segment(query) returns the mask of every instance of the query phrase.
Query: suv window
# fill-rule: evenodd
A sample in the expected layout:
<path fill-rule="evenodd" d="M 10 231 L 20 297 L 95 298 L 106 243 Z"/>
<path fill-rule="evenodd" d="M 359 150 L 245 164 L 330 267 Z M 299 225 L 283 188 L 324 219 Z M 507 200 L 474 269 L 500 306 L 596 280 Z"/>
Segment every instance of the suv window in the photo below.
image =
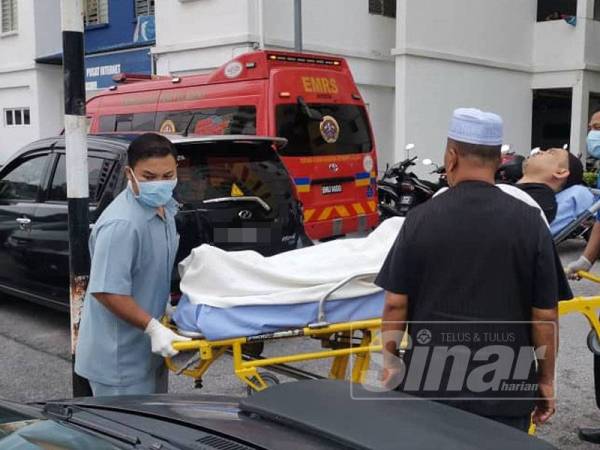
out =
<path fill-rule="evenodd" d="M 5 200 L 19 200 L 36 201 L 47 161 L 47 155 L 36 155 L 36 156 L 25 158 L 18 162 L 16 166 L 0 180 L 0 199 Z"/>
<path fill-rule="evenodd" d="M 156 115 L 156 130 L 172 133 L 179 132 L 183 132 L 189 124 L 188 132 L 191 134 L 208 135 L 232 135 L 236 134 L 251 135 L 256 135 L 256 108 L 253 106 L 233 106 L 229 107 L 207 108 L 190 111 L 182 111 L 158 112 Z"/>
<path fill-rule="evenodd" d="M 109 176 L 114 163 L 114 161 L 96 157 L 88 157 L 89 183 L 89 198 L 92 203 L 99 201 L 102 192 L 102 188 Z M 48 201 L 67 201 L 66 171 L 66 164 L 65 155 L 61 154 L 58 160 L 52 181 L 48 197 Z"/>
<path fill-rule="evenodd" d="M 114 115 L 105 115 L 99 117 L 99 131 L 102 132 L 114 132 L 115 130 L 115 124 L 116 116 Z"/>
<path fill-rule="evenodd" d="M 268 143 L 234 143 L 228 142 L 214 143 L 178 145 L 178 183 L 175 194 L 176 199 L 185 204 L 194 204 L 213 198 L 240 196 L 258 196 L 274 207 L 277 198 L 282 196 L 288 199 L 291 194 L 288 175 L 276 153 Z"/>
<path fill-rule="evenodd" d="M 237 107 L 213 108 L 194 111 L 193 119 L 189 131 L 191 133 L 201 135 L 233 135 L 237 134 L 248 135 L 256 135 L 256 112 L 254 107 L 248 106 Z"/>

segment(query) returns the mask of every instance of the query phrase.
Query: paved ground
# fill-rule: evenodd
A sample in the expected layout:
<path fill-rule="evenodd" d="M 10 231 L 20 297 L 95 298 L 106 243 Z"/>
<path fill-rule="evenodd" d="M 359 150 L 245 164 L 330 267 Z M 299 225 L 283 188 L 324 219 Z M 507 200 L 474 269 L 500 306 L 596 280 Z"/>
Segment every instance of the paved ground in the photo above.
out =
<path fill-rule="evenodd" d="M 12 299 L 0 297 L 0 397 L 24 401 L 70 397 L 69 321 L 66 315 L 38 306 Z M 592 357 L 586 346 L 586 338 L 589 328 L 584 319 L 578 316 L 566 316 L 561 319 L 558 385 L 558 411 L 551 424 L 539 429 L 539 436 L 551 442 L 561 449 L 592 449 L 596 446 L 580 443 L 575 432 L 578 426 L 600 426 L 600 411 L 595 407 L 592 374 Z M 231 374 L 229 358 L 223 358 L 207 374 L 203 391 L 209 393 L 224 393 L 238 396 L 245 395 L 245 390 Z M 559 249 L 564 263 L 576 258 L 583 248 L 582 243 L 568 242 Z M 188 378 L 171 377 L 170 390 L 174 392 L 193 392 L 192 385 Z M 598 293 L 598 287 L 588 282 L 577 282 L 572 284 L 577 295 L 592 295 Z M 288 353 L 310 348 L 315 343 L 301 340 L 298 344 L 278 343 L 271 351 L 284 347 Z M 327 365 L 321 361 L 300 366 L 326 375 Z M 600 274 L 600 263 L 596 269 Z"/>

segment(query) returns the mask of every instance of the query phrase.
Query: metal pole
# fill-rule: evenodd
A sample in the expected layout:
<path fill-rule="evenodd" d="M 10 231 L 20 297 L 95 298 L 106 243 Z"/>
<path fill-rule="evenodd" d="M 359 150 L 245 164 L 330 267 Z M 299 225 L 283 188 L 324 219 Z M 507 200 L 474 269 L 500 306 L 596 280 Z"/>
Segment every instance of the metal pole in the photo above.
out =
<path fill-rule="evenodd" d="M 295 51 L 300 52 L 302 51 L 302 0 L 294 0 L 294 26 L 295 36 L 294 45 Z"/>
<path fill-rule="evenodd" d="M 75 351 L 84 296 L 89 276 L 90 262 L 88 246 L 89 224 L 89 198 L 85 101 L 83 11 L 83 0 L 61 0 L 62 24 L 65 124 L 66 167 L 67 185 L 69 242 L 70 282 L 71 347 L 73 366 L 75 361 Z M 73 369 L 73 396 L 92 395 L 88 381 L 75 374 Z"/>

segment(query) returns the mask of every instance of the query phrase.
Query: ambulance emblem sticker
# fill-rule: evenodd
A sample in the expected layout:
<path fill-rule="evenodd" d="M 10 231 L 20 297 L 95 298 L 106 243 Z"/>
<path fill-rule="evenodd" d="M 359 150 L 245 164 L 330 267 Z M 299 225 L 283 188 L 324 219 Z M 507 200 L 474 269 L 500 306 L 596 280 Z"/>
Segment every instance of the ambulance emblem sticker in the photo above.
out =
<path fill-rule="evenodd" d="M 225 67 L 224 72 L 225 76 L 230 79 L 236 78 L 241 74 L 243 70 L 243 65 L 239 62 L 235 61 L 230 63 Z"/>
<path fill-rule="evenodd" d="M 320 132 L 322 137 L 327 144 L 332 144 L 338 141 L 340 130 L 339 125 L 335 118 L 329 115 L 325 115 L 320 123 Z"/>
<path fill-rule="evenodd" d="M 175 123 L 171 120 L 165 120 L 161 125 L 159 129 L 160 133 L 174 133 L 176 132 L 176 128 Z"/>

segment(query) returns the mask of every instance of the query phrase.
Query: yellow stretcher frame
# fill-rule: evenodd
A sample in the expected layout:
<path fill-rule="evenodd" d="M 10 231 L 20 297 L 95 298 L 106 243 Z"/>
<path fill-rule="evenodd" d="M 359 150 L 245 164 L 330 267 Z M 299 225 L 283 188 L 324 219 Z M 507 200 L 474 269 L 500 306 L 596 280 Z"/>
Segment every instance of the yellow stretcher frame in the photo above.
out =
<path fill-rule="evenodd" d="M 196 351 L 198 356 L 182 367 L 178 367 L 172 358 L 165 358 L 165 364 L 171 371 L 200 380 L 214 362 L 228 351 L 232 353 L 234 374 L 253 391 L 261 391 L 269 387 L 258 370 L 259 368 L 303 361 L 331 358 L 333 359 L 328 378 L 344 380 L 347 376 L 349 359 L 353 355 L 355 359 L 349 379 L 356 383 L 363 383 L 370 364 L 370 353 L 383 350 L 378 335 L 381 329 L 381 319 L 377 319 L 333 324 L 324 323 L 322 308 L 320 308 L 318 326 L 309 326 L 299 329 L 272 333 L 263 339 L 252 337 L 243 337 L 212 341 L 204 339 L 197 339 L 185 342 L 174 342 L 172 347 L 181 352 Z M 323 350 L 289 355 L 267 357 L 253 360 L 244 360 L 242 345 L 254 342 L 264 342 L 294 337 L 308 337 L 320 340 Z M 588 321 L 600 343 L 600 322 L 598 310 L 600 310 L 600 296 L 579 297 L 559 302 L 558 307 L 559 316 L 574 313 L 581 313 Z M 600 284 L 600 278 L 588 272 L 579 271 L 577 276 Z M 352 339 L 355 331 L 361 331 L 362 336 L 359 345 L 352 345 Z M 332 338 L 337 337 L 341 348 L 331 348 Z M 535 434 L 536 426 L 532 422 L 528 434 Z M 169 321 L 166 317 L 163 322 L 169 326 Z M 345 337 L 346 346 L 342 345 Z"/>
<path fill-rule="evenodd" d="M 346 379 L 350 355 L 355 357 L 350 378 L 352 382 L 363 382 L 370 364 L 370 353 L 381 351 L 382 347 L 378 337 L 381 326 L 381 319 L 366 320 L 332 324 L 317 328 L 308 326 L 300 329 L 284 331 L 280 333 L 272 333 L 270 338 L 258 339 L 251 337 L 243 337 L 221 340 L 209 341 L 205 339 L 199 339 L 183 342 L 174 342 L 173 347 L 179 351 L 194 351 L 198 353 L 197 358 L 192 360 L 194 368 L 178 367 L 171 358 L 165 358 L 165 364 L 171 371 L 191 377 L 197 380 L 201 379 L 211 365 L 230 349 L 232 355 L 234 374 L 253 391 L 265 390 L 268 386 L 257 369 L 265 367 L 311 360 L 333 358 L 329 376 L 333 379 Z M 308 337 L 320 340 L 323 350 L 290 355 L 274 356 L 251 360 L 244 360 L 242 346 L 249 343 L 291 338 Z M 357 330 L 361 332 L 360 344 L 351 344 Z M 339 348 L 330 348 L 335 345 L 339 344 Z"/>
<path fill-rule="evenodd" d="M 596 336 L 600 339 L 600 323 L 598 310 L 600 309 L 600 296 L 588 296 L 590 297 L 579 296 L 569 300 L 559 302 L 558 307 L 559 311 L 559 315 L 564 315 L 572 313 L 580 313 L 587 319 L 592 329 L 596 332 Z M 577 273 L 580 278 L 595 282 L 600 284 L 600 277 L 599 277 L 588 272 L 581 271 Z"/>

